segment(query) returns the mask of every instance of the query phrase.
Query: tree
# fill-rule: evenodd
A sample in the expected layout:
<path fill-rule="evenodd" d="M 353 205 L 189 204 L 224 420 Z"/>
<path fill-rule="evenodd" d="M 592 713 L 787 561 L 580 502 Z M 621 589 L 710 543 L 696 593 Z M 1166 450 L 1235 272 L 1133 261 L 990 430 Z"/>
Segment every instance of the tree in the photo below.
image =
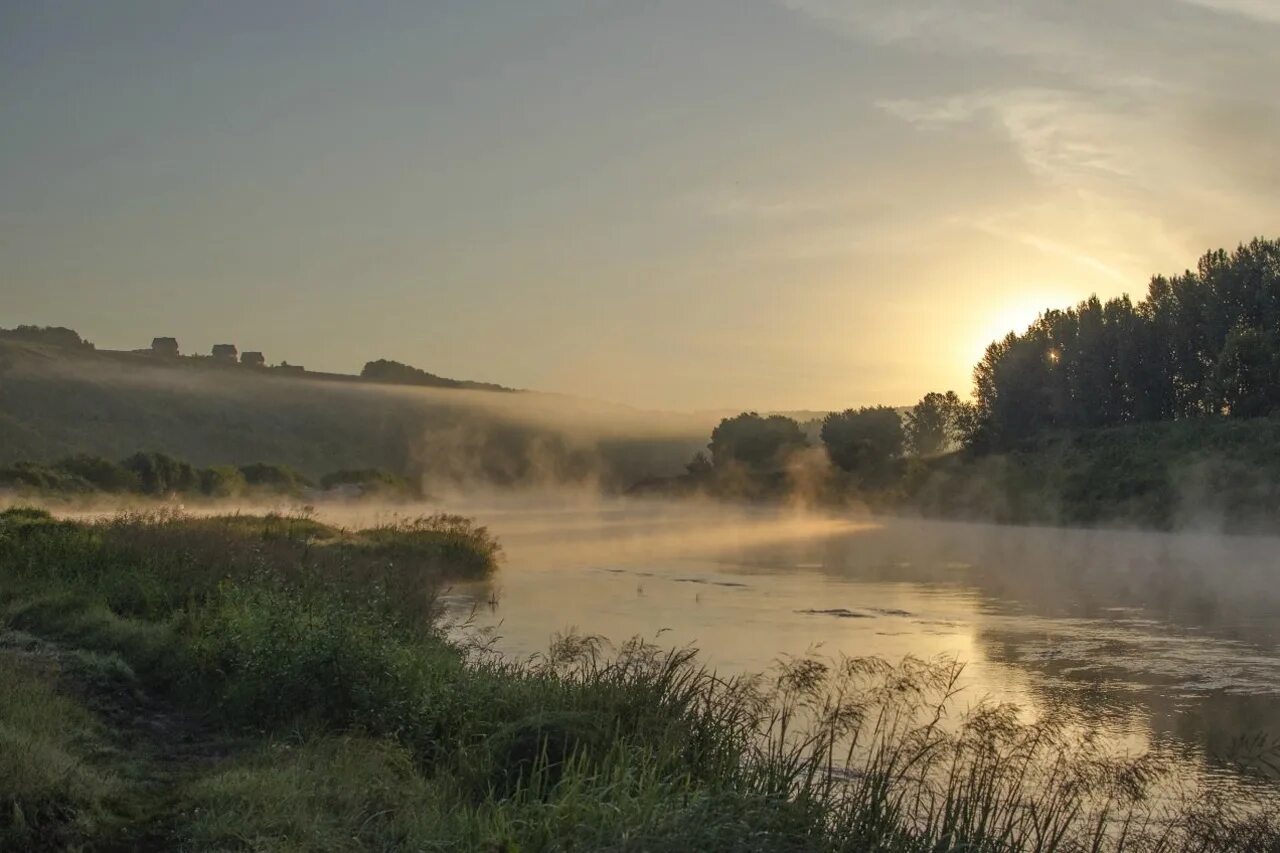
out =
<path fill-rule="evenodd" d="M 83 340 L 79 334 L 73 330 L 65 327 L 61 327 L 26 325 L 19 325 L 12 329 L 0 329 L 0 338 L 6 338 L 72 349 L 79 348 L 93 349 L 93 344 Z"/>
<path fill-rule="evenodd" d="M 1103 303 L 1094 296 L 1064 311 L 1047 310 L 1028 329 L 991 344 L 975 371 L 976 427 L 970 438 L 973 447 L 1003 448 L 1048 429 L 1092 429 L 1134 422 L 1191 418 L 1228 413 L 1239 417 L 1267 413 L 1280 408 L 1280 259 L 1280 241 L 1256 239 L 1230 252 L 1219 250 L 1206 253 L 1194 269 L 1178 275 L 1153 277 L 1145 298 L 1135 305 L 1126 296 Z"/>
<path fill-rule="evenodd" d="M 764 417 L 754 412 L 747 412 L 732 418 L 723 419 L 712 432 L 710 445 L 713 467 L 720 468 L 736 463 L 760 470 L 776 469 L 782 467 L 792 452 L 808 447 L 808 442 L 796 421 L 780 415 Z"/>
<path fill-rule="evenodd" d="M 138 490 L 140 483 L 137 475 L 119 464 L 104 458 L 81 453 L 63 459 L 57 464 L 57 468 L 71 475 L 79 477 L 101 490 L 109 492 L 125 492 Z"/>
<path fill-rule="evenodd" d="M 688 475 L 695 478 L 702 478 L 708 475 L 712 472 L 713 468 L 712 464 L 703 451 L 697 451 L 685 467 Z"/>
<path fill-rule="evenodd" d="M 945 393 L 929 392 L 904 416 L 903 425 L 907 449 L 915 456 L 933 456 L 952 446 L 959 443 L 965 438 L 965 405 L 953 390 Z"/>
<path fill-rule="evenodd" d="M 192 491 L 199 486 L 199 477 L 197 471 L 188 463 L 158 452 L 139 452 L 123 461 L 122 466 L 136 476 L 143 491 L 149 494 L 161 494 Z"/>
<path fill-rule="evenodd" d="M 235 497 L 240 495 L 247 489 L 247 482 L 239 469 L 231 465 L 220 465 L 202 469 L 199 473 L 200 489 L 206 495 L 213 497 Z"/>
<path fill-rule="evenodd" d="M 288 465 L 263 463 L 259 462 L 241 466 L 239 470 L 248 485 L 259 488 L 287 493 L 295 492 L 305 486 L 310 485 L 306 478 Z"/>
<path fill-rule="evenodd" d="M 464 380 L 457 380 L 439 376 L 400 362 L 384 359 L 379 359 L 365 363 L 360 375 L 363 380 L 384 383 L 415 385 L 444 388 L 499 391 L 509 391 L 513 390 L 497 384 Z"/>
<path fill-rule="evenodd" d="M 362 469 L 347 469 L 329 473 L 321 477 L 320 482 L 321 487 L 328 490 L 344 487 L 356 487 L 364 494 L 380 494 L 385 496 L 400 495 L 408 495 L 414 491 L 406 478 L 382 468 L 364 468 Z"/>
<path fill-rule="evenodd" d="M 1280 336 L 1276 332 L 1242 328 L 1234 331 L 1226 338 L 1214 375 L 1221 411 L 1234 417 L 1246 418 L 1264 416 L 1280 409 Z"/>
<path fill-rule="evenodd" d="M 844 470 L 857 473 L 869 484 L 882 484 L 893 471 L 893 462 L 901 456 L 905 445 L 905 437 L 900 416 L 892 407 L 879 406 L 828 414 L 824 420 L 821 432 L 821 438 L 833 463 Z"/>

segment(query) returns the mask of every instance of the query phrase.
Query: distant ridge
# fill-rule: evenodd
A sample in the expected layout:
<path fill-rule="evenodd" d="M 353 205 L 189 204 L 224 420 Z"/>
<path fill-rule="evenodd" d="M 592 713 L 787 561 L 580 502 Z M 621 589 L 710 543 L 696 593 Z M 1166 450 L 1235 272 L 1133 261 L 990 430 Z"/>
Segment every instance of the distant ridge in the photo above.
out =
<path fill-rule="evenodd" d="M 142 359 L 150 366 L 234 369 L 266 374 L 286 374 L 293 377 L 332 381 L 363 382 L 465 390 L 511 392 L 518 390 L 494 383 L 447 378 L 395 361 L 383 359 L 367 362 L 359 375 L 312 371 L 285 361 L 269 366 L 261 351 L 246 351 L 241 354 L 233 344 L 215 344 L 210 355 L 181 354 L 176 338 L 159 336 L 153 339 L 150 347 L 133 350 L 100 350 L 69 327 L 21 325 L 11 329 L 0 328 L 0 342 L 34 345 L 44 350 L 45 356 L 56 357 L 59 353 L 143 364 Z"/>
<path fill-rule="evenodd" d="M 399 362 L 383 359 L 367 362 L 359 377 L 366 381 L 430 387 L 509 392 L 516 390 L 498 384 L 445 378 Z"/>

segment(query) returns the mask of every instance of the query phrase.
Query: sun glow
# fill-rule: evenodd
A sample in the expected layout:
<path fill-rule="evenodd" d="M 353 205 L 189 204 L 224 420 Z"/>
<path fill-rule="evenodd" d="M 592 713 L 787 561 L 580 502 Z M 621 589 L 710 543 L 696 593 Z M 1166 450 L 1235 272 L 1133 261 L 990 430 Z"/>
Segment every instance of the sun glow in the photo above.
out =
<path fill-rule="evenodd" d="M 1058 291 L 1045 289 L 1007 295 L 977 306 L 971 326 L 977 331 L 973 346 L 975 361 L 981 358 L 987 348 L 992 342 L 1002 339 L 1011 332 L 1022 333 L 1046 310 L 1066 308 L 1079 300 Z"/>

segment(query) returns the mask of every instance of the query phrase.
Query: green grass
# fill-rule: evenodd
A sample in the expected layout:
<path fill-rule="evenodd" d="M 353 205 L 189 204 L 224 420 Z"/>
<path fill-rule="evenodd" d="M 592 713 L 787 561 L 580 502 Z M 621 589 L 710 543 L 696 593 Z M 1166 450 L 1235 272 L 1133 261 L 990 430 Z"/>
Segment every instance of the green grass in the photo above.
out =
<path fill-rule="evenodd" d="M 0 776 L 0 849 L 65 849 L 103 826 L 107 802 L 119 781 L 91 766 L 84 755 L 97 738 L 97 725 L 88 710 L 55 690 L 53 674 L 0 649 Z"/>
<path fill-rule="evenodd" d="M 1167 779 L 1158 765 L 1107 754 L 1062 719 L 1023 723 L 1008 706 L 983 706 L 962 717 L 948 716 L 957 670 L 947 662 L 800 659 L 758 678 L 724 679 L 700 666 L 694 653 L 633 641 L 612 652 L 596 637 L 564 636 L 541 658 L 516 664 L 460 647 L 439 632 L 430 607 L 404 603 L 405 592 L 478 572 L 498 555 L 494 539 L 464 519 L 440 517 L 366 531 L 341 531 L 304 519 L 129 516 L 93 524 L 64 523 L 32 510 L 0 514 L 0 612 L 15 647 L 58 649 L 62 684 L 96 698 L 85 707 L 109 707 L 130 691 L 162 698 L 236 748 L 175 768 L 161 762 L 169 743 L 129 755 L 108 752 L 102 771 L 76 751 L 95 726 L 90 715 L 47 682 L 27 682 L 30 697 L 0 708 L 0 723 L 29 743 L 11 798 L 23 816 L 4 831 L 130 846 L 135 849 L 258 850 L 907 851 L 1276 850 L 1280 827 L 1255 813 L 1274 799 L 1171 809 L 1146 796 Z"/>
<path fill-rule="evenodd" d="M 302 741 L 274 741 L 191 784 L 185 794 L 192 816 L 184 831 L 195 850 L 337 851 L 423 849 L 441 827 L 450 823 L 449 803 L 436 798 L 430 785 L 416 770 L 410 753 L 396 742 L 339 734 Z M 448 833 L 439 833 L 436 839 L 447 840 Z"/>

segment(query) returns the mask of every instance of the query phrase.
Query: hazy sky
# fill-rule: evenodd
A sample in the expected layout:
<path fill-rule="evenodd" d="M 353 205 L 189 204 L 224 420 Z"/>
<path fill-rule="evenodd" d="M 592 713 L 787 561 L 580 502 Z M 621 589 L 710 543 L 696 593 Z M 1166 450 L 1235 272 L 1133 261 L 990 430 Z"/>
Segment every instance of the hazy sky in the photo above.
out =
<path fill-rule="evenodd" d="M 68 324 L 106 348 L 145 346 L 155 334 L 176 335 L 187 352 L 225 341 L 319 369 L 355 371 L 369 358 L 392 357 L 435 372 L 665 408 L 823 408 L 913 401 L 928 389 L 969 391 L 971 366 L 987 341 L 1052 304 L 1143 290 L 1150 273 L 1183 270 L 1205 249 L 1280 232 L 1280 0 L 974 0 L 928 3 L 903 0 L 457 0 L 453 2 L 78 2 L 0 2 L 0 323 Z"/>

